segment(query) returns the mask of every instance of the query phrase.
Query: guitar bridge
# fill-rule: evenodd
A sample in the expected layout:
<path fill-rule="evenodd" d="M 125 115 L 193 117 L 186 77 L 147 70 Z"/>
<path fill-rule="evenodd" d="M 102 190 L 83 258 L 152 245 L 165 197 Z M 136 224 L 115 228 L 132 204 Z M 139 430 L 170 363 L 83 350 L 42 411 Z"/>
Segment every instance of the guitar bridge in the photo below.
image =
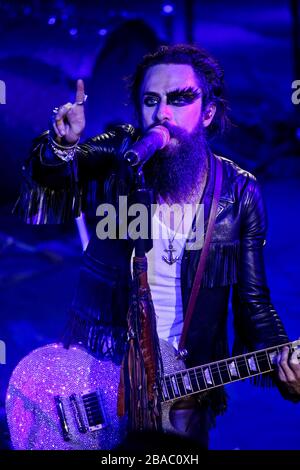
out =
<path fill-rule="evenodd" d="M 107 418 L 105 413 L 100 391 L 97 391 L 84 394 L 81 396 L 85 411 L 88 423 L 88 427 L 90 431 L 94 431 L 105 428 L 107 425 Z"/>

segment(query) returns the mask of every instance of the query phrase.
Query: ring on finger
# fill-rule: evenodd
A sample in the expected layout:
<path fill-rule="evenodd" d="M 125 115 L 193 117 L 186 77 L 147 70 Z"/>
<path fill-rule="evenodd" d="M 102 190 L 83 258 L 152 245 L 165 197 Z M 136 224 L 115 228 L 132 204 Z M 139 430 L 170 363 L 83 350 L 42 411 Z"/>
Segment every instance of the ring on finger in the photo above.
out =
<path fill-rule="evenodd" d="M 88 97 L 88 95 L 84 94 L 84 97 L 82 101 L 76 101 L 75 104 L 78 105 L 84 105 L 84 104 L 86 101 Z"/>

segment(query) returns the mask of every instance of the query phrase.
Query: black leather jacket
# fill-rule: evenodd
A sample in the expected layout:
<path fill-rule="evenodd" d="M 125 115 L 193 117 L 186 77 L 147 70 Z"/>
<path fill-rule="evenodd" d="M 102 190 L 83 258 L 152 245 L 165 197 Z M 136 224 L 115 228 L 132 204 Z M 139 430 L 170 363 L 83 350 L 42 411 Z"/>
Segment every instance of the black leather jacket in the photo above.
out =
<path fill-rule="evenodd" d="M 283 325 L 271 302 L 265 274 L 263 254 L 266 236 L 266 217 L 259 186 L 254 176 L 243 170 L 230 160 L 223 158 L 223 183 L 212 241 L 201 288 L 187 339 L 188 365 L 197 365 L 228 356 L 227 335 L 227 321 L 228 305 L 231 291 L 236 338 L 234 345 L 234 354 L 288 342 Z M 49 150 L 47 132 L 35 142 L 32 153 L 27 163 L 25 185 L 15 208 L 28 223 L 43 223 L 60 222 L 76 216 L 87 206 L 89 193 L 88 186 L 93 179 L 99 183 L 92 199 L 96 202 L 102 200 L 113 202 L 119 194 L 125 194 L 130 190 L 131 174 L 121 156 L 136 137 L 135 129 L 129 125 L 124 125 L 94 138 L 79 146 L 76 160 L 71 163 L 65 163 L 53 156 Z M 92 351 L 105 344 L 105 335 L 112 331 L 116 343 L 124 338 L 118 333 L 124 328 L 128 302 L 128 288 L 130 284 L 129 261 L 133 244 L 123 241 L 101 242 L 94 235 L 86 252 L 79 283 L 81 287 L 75 297 L 72 314 L 73 318 L 72 330 L 75 338 L 88 342 L 84 334 L 77 332 L 75 323 L 86 326 L 86 336 L 91 337 L 91 327 L 95 330 L 94 340 L 87 345 Z M 200 250 L 185 250 L 181 267 L 181 281 L 183 308 L 185 313 L 199 257 Z M 215 158 L 211 153 L 208 179 L 203 200 L 206 219 L 213 191 Z M 218 405 L 224 402 L 219 392 Z"/>

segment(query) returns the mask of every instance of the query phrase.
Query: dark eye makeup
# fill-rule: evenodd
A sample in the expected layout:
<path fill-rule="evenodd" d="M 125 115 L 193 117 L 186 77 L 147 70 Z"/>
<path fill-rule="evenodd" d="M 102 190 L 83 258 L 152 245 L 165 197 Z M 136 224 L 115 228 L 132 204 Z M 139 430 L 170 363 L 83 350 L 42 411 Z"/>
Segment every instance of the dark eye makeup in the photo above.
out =
<path fill-rule="evenodd" d="M 191 87 L 186 87 L 188 88 L 180 89 L 176 89 L 173 91 L 168 93 L 167 96 L 167 100 L 168 104 L 171 104 L 179 106 L 182 105 L 182 106 L 190 104 L 197 100 L 201 95 L 201 93 L 200 89 L 198 89 Z"/>
<path fill-rule="evenodd" d="M 189 87 L 181 89 L 178 88 L 174 90 L 167 93 L 167 103 L 171 105 L 178 106 L 183 106 L 191 104 L 195 101 L 201 96 L 201 92 L 199 88 Z M 160 101 L 160 96 L 154 92 L 150 92 L 145 94 L 144 99 L 144 103 L 147 107 L 151 107 L 157 105 Z"/>

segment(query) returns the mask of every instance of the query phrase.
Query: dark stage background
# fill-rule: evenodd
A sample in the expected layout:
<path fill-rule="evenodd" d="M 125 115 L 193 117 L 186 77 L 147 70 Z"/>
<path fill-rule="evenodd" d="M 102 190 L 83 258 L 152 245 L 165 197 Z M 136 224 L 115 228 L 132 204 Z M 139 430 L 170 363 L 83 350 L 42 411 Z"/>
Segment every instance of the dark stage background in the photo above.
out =
<path fill-rule="evenodd" d="M 213 143 L 214 150 L 233 160 L 256 175 L 261 183 L 269 216 L 268 240 L 265 251 L 267 270 L 273 301 L 281 316 L 291 339 L 300 336 L 299 305 L 300 251 L 299 247 L 300 155 L 300 105 L 292 103 L 292 81 L 300 80 L 299 5 L 297 1 L 280 0 L 260 1 L 177 0 L 172 2 L 152 1 L 55 1 L 28 0 L 24 1 L 0 1 L 0 79 L 6 83 L 6 95 L 0 98 L 0 182 L 1 194 L 0 217 L 0 339 L 6 343 L 6 364 L 0 364 L 0 448 L 9 448 L 9 443 L 4 410 L 5 392 L 10 375 L 20 359 L 33 349 L 57 339 L 62 330 L 76 284 L 82 249 L 75 222 L 64 226 L 26 226 L 10 214 L 21 182 L 21 168 L 33 138 L 48 127 L 52 108 L 73 99 L 76 79 L 84 78 L 88 95 L 86 137 L 100 132 L 113 123 L 134 120 L 125 89 L 123 77 L 131 73 L 143 54 L 156 48 L 159 43 L 193 42 L 206 48 L 217 57 L 224 67 L 234 127 L 228 136 Z M 229 410 L 225 416 L 219 418 L 211 436 L 211 449 L 299 449 L 299 428 L 300 406 L 285 401 L 275 389 L 262 389 L 245 382 L 228 386 Z"/>

